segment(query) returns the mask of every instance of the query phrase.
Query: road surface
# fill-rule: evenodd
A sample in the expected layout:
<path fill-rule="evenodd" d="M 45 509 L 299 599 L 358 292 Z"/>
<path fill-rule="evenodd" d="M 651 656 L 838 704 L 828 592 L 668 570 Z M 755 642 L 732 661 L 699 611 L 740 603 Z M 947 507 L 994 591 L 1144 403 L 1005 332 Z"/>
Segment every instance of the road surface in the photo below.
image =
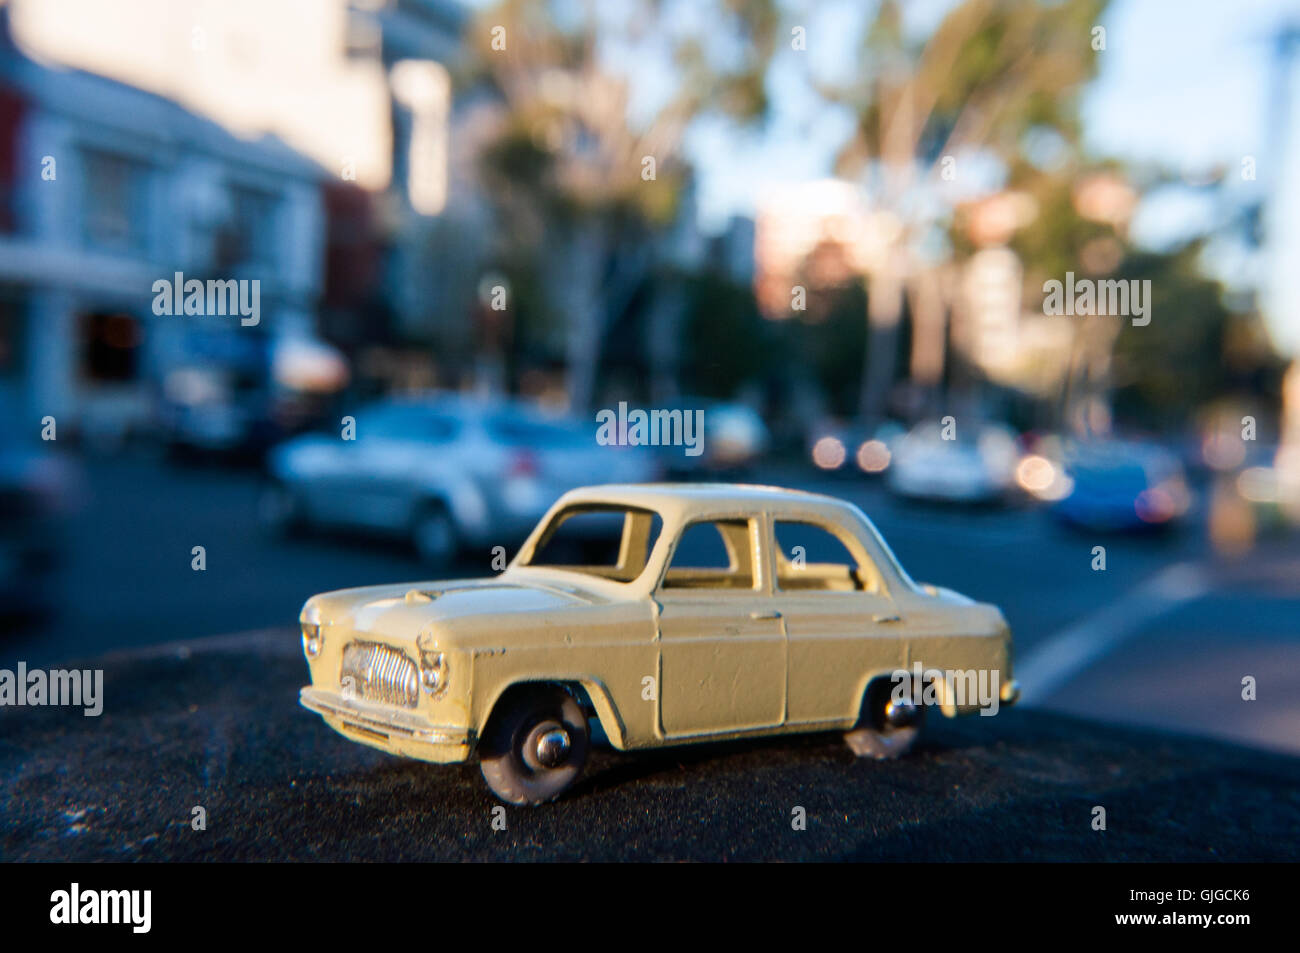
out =
<path fill-rule="evenodd" d="M 2 860 L 808 860 L 1300 860 L 1300 760 L 1216 743 L 1113 727 L 1041 712 L 1007 710 L 992 718 L 936 719 L 916 753 L 893 763 L 856 759 L 835 733 L 642 753 L 597 752 L 580 784 L 558 803 L 537 808 L 501 807 L 486 790 L 475 766 L 434 766 L 389 756 L 341 738 L 295 701 L 304 673 L 297 632 L 288 628 L 120 654 L 104 659 L 106 707 L 99 719 L 62 708 L 0 710 L 0 788 L 7 798 L 0 825 Z M 194 830 L 195 807 L 203 807 L 206 830 Z M 1105 808 L 1106 829 L 1094 829 L 1097 808 Z"/>

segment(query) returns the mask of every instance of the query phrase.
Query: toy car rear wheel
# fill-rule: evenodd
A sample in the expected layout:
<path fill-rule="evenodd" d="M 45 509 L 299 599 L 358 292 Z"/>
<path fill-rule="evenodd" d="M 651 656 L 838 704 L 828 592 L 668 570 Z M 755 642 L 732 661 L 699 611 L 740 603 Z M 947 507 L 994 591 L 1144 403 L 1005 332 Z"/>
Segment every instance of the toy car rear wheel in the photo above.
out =
<path fill-rule="evenodd" d="M 586 717 L 576 699 L 556 685 L 521 692 L 505 700 L 493 714 L 480 745 L 480 768 L 486 783 L 499 798 L 511 804 L 535 805 L 555 800 L 577 780 L 584 767 L 589 746 L 589 729 Z"/>
<path fill-rule="evenodd" d="M 894 697 L 895 683 L 887 679 L 878 679 L 871 683 L 865 693 L 858 723 L 845 736 L 846 742 L 856 755 L 881 760 L 891 760 L 901 757 L 910 751 L 920 735 L 924 721 L 925 711 L 919 686 L 913 686 L 909 701 L 896 701 Z"/>

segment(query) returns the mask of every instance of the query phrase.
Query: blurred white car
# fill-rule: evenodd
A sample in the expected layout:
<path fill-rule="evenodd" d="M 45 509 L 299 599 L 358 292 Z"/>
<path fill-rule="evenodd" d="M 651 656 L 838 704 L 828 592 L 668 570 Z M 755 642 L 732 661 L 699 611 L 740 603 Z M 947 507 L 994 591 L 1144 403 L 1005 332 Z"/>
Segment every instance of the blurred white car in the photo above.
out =
<path fill-rule="evenodd" d="M 687 414 L 702 410 L 704 423 L 702 453 L 696 457 L 685 454 L 682 447 L 670 446 L 661 448 L 660 457 L 668 474 L 683 478 L 702 474 L 735 476 L 744 472 L 758 462 L 769 449 L 770 433 L 760 414 L 749 405 L 739 402 L 715 401 L 684 401 L 676 408 Z"/>
<path fill-rule="evenodd" d="M 907 498 L 960 503 L 992 502 L 1003 499 L 1013 487 L 1019 454 L 1014 434 L 1007 428 L 995 425 L 984 426 L 970 432 L 971 428 L 958 425 L 954 439 L 944 439 L 943 427 L 937 421 L 918 425 L 894 445 L 886 475 L 887 486 L 894 492 Z"/>
<path fill-rule="evenodd" d="M 552 417 L 523 402 L 445 395 L 386 400 L 355 413 L 355 439 L 344 439 L 342 432 L 306 435 L 274 448 L 268 459 L 271 482 L 262 499 L 262 519 L 277 526 L 306 525 L 370 530 L 409 538 L 422 558 L 432 564 L 446 563 L 463 547 L 504 546 L 522 539 L 556 498 L 576 486 L 594 482 L 643 482 L 656 479 L 660 471 L 650 448 L 598 445 L 593 427 L 571 419 Z"/>
<path fill-rule="evenodd" d="M 813 464 L 823 471 L 839 471 L 848 475 L 881 476 L 892 463 L 894 449 L 907 432 L 901 425 L 893 421 L 888 421 L 869 431 L 861 428 L 832 421 L 823 421 L 809 430 L 808 450 Z"/>

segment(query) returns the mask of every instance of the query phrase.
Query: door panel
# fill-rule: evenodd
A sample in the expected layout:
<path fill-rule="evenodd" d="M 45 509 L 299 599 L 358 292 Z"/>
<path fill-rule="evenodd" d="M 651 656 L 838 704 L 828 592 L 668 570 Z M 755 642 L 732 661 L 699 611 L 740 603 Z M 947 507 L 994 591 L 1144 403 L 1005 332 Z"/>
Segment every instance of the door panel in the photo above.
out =
<path fill-rule="evenodd" d="M 784 721 L 786 670 L 786 643 L 782 618 L 774 614 L 770 596 L 714 592 L 707 594 L 673 594 L 660 600 L 661 670 L 659 691 L 661 720 L 665 734 L 670 737 L 778 726 Z"/>
<path fill-rule="evenodd" d="M 773 550 L 776 588 L 773 605 L 785 614 L 788 643 L 789 676 L 787 721 L 793 723 L 852 722 L 858 716 L 864 679 L 869 673 L 902 667 L 907 661 L 906 634 L 910 625 L 882 585 L 880 572 L 861 542 L 841 527 L 820 521 L 779 518 L 773 521 Z"/>
<path fill-rule="evenodd" d="M 890 597 L 872 593 L 815 592 L 811 593 L 778 593 L 773 600 L 785 616 L 788 639 L 789 674 L 788 719 L 789 724 L 852 720 L 857 716 L 863 679 L 868 672 L 901 668 L 907 663 L 906 635 L 909 624 Z"/>

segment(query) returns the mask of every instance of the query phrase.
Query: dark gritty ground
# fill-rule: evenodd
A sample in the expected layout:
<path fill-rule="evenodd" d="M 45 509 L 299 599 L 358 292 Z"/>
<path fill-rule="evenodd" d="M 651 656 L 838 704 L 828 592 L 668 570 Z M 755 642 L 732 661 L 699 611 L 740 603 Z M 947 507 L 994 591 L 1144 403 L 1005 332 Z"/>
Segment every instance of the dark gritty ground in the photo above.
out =
<path fill-rule="evenodd" d="M 908 759 L 884 763 L 855 759 L 837 734 L 683 748 L 635 755 L 597 751 L 580 786 L 559 803 L 535 809 L 505 808 L 506 831 L 492 829 L 494 801 L 473 765 L 442 767 L 397 759 L 347 741 L 297 704 L 297 690 L 306 678 L 296 631 L 284 629 L 105 656 L 105 713 L 89 719 L 78 709 L 0 709 L 0 860 L 802 860 L 1294 860 L 1300 857 L 1300 760 L 1192 738 L 1125 729 L 1043 712 L 1008 710 L 994 718 L 932 719 L 924 743 Z M 207 830 L 190 828 L 195 805 L 207 809 Z M 1107 830 L 1091 829 L 1095 805 L 1107 809 Z M 791 829 L 795 807 L 806 809 L 807 830 Z"/>

